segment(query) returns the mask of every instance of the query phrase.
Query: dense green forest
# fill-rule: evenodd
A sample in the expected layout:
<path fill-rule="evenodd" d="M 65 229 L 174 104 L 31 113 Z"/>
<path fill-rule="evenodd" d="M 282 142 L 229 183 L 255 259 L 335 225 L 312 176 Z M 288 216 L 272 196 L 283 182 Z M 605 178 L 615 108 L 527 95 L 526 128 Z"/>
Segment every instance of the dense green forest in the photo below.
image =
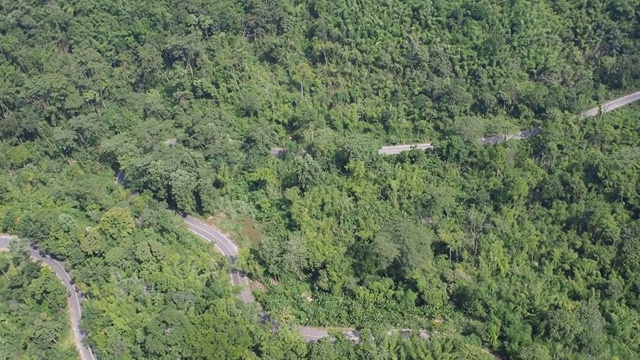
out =
<path fill-rule="evenodd" d="M 310 1 L 280 0 L 200 1 L 46 1 L 19 0 L 0 3 L 0 232 L 14 233 L 65 260 L 86 300 L 83 304 L 83 328 L 99 359 L 183 358 L 460 359 L 498 356 L 515 359 L 638 358 L 640 354 L 640 134 L 640 109 L 632 106 L 598 118 L 580 119 L 573 114 L 640 86 L 640 2 L 636 0 L 464 0 Z M 232 234 L 242 249 L 238 265 L 249 274 L 257 301 L 282 325 L 277 333 L 256 321 L 259 309 L 241 303 L 229 282 L 227 262 L 213 248 L 187 232 L 175 211 L 209 217 Z M 58 340 L 69 331 L 58 302 L 28 303 L 23 285 L 1 282 L 2 296 L 26 305 L 11 312 L 11 325 L 43 315 Z M 308 345 L 286 323 L 362 329 L 362 344 L 354 345 L 345 339 Z M 1 260 L 17 279 L 61 289 L 47 270 Z M 526 141 L 481 147 L 477 137 L 505 133 L 538 125 L 544 133 Z M 379 145 L 431 140 L 437 148 L 386 157 L 376 154 Z M 389 328 L 429 329 L 429 340 L 385 335 Z M 39 345 L 12 335 L 8 346 L 30 357 Z M 126 189 L 113 182 L 119 168 L 126 172 Z M 47 357 L 66 356 L 64 351 L 48 344 Z M 286 150 L 282 157 L 271 156 L 269 150 L 278 145 Z"/>
<path fill-rule="evenodd" d="M 16 252 L 12 257 L 7 253 L 0 252 L 0 330 L 0 359 L 51 359 L 60 360 L 77 359 L 76 353 L 67 316 L 67 295 L 64 287 L 49 268 L 41 267 L 38 263 L 30 261 L 27 254 Z"/>

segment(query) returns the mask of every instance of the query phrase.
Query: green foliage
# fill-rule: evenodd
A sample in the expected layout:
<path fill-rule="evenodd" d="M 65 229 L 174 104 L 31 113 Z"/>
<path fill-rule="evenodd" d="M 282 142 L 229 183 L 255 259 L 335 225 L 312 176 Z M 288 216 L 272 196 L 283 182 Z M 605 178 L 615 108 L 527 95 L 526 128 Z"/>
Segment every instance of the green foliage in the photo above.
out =
<path fill-rule="evenodd" d="M 464 1 L 218 1 L 24 2 L 3 3 L 0 20 L 0 230 L 16 234 L 68 263 L 77 286 L 87 295 L 83 317 L 88 340 L 101 359 L 154 358 L 481 358 L 493 353 L 509 358 L 638 357 L 640 190 L 637 107 L 596 118 L 576 120 L 572 115 L 640 84 L 640 46 L 637 28 L 638 6 L 634 1 Z M 180 219 L 168 210 L 226 218 L 246 245 L 239 263 L 256 284 L 256 298 L 280 322 L 363 328 L 363 344 L 305 345 L 296 331 L 273 332 L 255 322 L 256 309 L 240 304 L 229 285 L 225 260 L 184 230 Z M 527 141 L 481 146 L 476 138 L 501 134 L 540 124 L 543 134 Z M 384 157 L 376 153 L 381 144 L 433 141 L 437 149 Z M 65 330 L 43 317 L 32 346 L 44 346 Z M 386 335 L 387 328 L 432 329 L 428 341 Z M 35 282 L 30 296 L 51 291 L 46 282 Z M 113 181 L 114 170 L 125 170 L 125 189 Z M 26 254 L 15 254 L 15 268 L 27 267 Z M 269 155 L 275 146 L 285 149 L 281 157 Z M 255 219 L 258 227 L 244 226 L 244 219 Z"/>
<path fill-rule="evenodd" d="M 372 248 L 372 252 L 380 269 L 391 274 L 398 272 L 402 274 L 406 277 L 415 271 L 423 269 L 431 262 L 433 255 L 431 250 L 431 246 L 434 236 L 428 232 L 412 223 L 405 220 L 393 220 L 377 234 L 373 241 Z"/>
<path fill-rule="evenodd" d="M 64 287 L 49 268 L 40 266 L 40 264 L 30 261 L 15 253 L 12 247 L 12 257 L 6 253 L 0 253 L 0 319 L 3 325 L 0 329 L 0 359 L 29 359 L 33 358 L 68 359 L 77 359 L 78 355 L 71 338 L 70 321 L 67 315 L 67 295 Z"/>

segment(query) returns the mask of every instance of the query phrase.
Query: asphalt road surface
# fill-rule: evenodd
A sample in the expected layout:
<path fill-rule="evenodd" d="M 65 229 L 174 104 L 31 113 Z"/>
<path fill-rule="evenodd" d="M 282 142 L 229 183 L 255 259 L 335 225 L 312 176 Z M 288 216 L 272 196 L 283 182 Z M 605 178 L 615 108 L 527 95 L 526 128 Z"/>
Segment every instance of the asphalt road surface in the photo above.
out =
<path fill-rule="evenodd" d="M 423 143 L 419 144 L 412 144 L 404 145 L 386 146 L 381 148 L 378 152 L 380 154 L 387 155 L 398 154 L 402 152 L 408 151 L 414 148 L 421 150 L 431 149 L 435 147 L 430 143 Z"/>
<path fill-rule="evenodd" d="M 238 252 L 237 246 L 221 233 L 200 220 L 187 216 L 184 220 L 189 230 L 209 242 L 213 243 L 223 255 L 227 257 L 231 264 L 231 281 L 233 285 L 244 287 L 239 296 L 245 304 L 256 302 L 250 290 L 248 279 L 244 273 L 233 268 L 233 264 L 237 258 Z M 76 346 L 83 360 L 97 360 L 89 348 L 83 345 L 84 334 L 80 330 L 79 325 L 81 317 L 81 297 L 73 285 L 70 276 L 65 270 L 63 264 L 47 256 L 42 256 L 37 250 L 29 248 L 31 257 L 44 263 L 54 269 L 55 273 L 63 283 L 69 295 L 68 301 L 70 305 L 72 326 Z M 592 117 L 602 113 L 606 113 L 618 108 L 640 100 L 640 92 L 636 92 L 583 112 L 581 116 Z M 478 139 L 483 144 L 494 144 L 513 139 L 524 139 L 539 134 L 542 129 L 536 128 L 509 135 L 489 137 Z M 396 154 L 416 148 L 423 150 L 435 148 L 431 143 L 413 144 L 381 147 L 379 154 L 391 155 Z M 309 327 L 299 327 L 300 334 L 309 342 L 314 342 L 329 335 L 325 329 Z M 12 236 L 0 233 L 0 250 L 8 250 Z M 359 333 L 355 331 L 345 331 L 345 336 L 355 342 L 359 342 Z M 120 171 L 116 179 L 116 183 L 124 184 L 124 172 Z M 282 149 L 277 149 L 279 155 Z"/>
<path fill-rule="evenodd" d="M 231 281 L 234 286 L 242 286 L 243 289 L 239 296 L 244 303 L 251 303 L 255 302 L 254 298 L 251 293 L 248 280 L 244 273 L 233 269 L 233 264 L 237 258 L 238 252 L 237 246 L 228 238 L 223 234 L 202 221 L 193 217 L 187 216 L 183 218 L 189 230 L 206 241 L 214 244 L 223 255 L 228 258 L 231 265 Z M 327 330 L 322 328 L 299 326 L 298 330 L 303 337 L 308 342 L 315 342 L 323 338 L 330 337 Z M 358 331 L 350 330 L 342 331 L 346 338 L 357 344 L 360 340 L 360 335 Z M 402 329 L 390 329 L 389 333 L 401 332 L 408 335 L 415 330 Z M 423 338 L 428 334 L 423 330 L 419 330 L 420 337 Z M 262 313 L 261 318 L 268 318 L 268 315 Z"/>
<path fill-rule="evenodd" d="M 233 268 L 233 264 L 237 258 L 238 252 L 237 246 L 229 239 L 225 235 L 214 229 L 202 221 L 189 216 L 185 216 L 184 220 L 189 230 L 206 241 L 214 244 L 223 255 L 228 258 L 231 265 L 231 281 L 234 286 L 241 286 L 243 289 L 239 296 L 244 303 L 253 303 L 255 300 L 251 292 L 248 279 L 244 273 Z M 307 342 L 314 342 L 329 335 L 327 331 L 321 328 L 303 327 L 298 327 L 300 333 Z M 347 337 L 359 339 L 356 332 L 346 332 Z"/>
<path fill-rule="evenodd" d="M 513 134 L 506 135 L 500 136 L 484 137 L 479 139 L 479 142 L 484 145 L 489 144 L 495 144 L 510 140 L 519 140 L 534 136 L 539 134 L 542 130 L 538 127 L 531 130 L 526 130 Z"/>
<path fill-rule="evenodd" d="M 251 303 L 255 302 L 250 289 L 248 280 L 246 276 L 243 272 L 234 269 L 233 266 L 238 254 L 238 248 L 234 243 L 221 233 L 200 220 L 187 216 L 184 220 L 189 230 L 203 239 L 208 242 L 213 243 L 216 247 L 224 256 L 228 258 L 231 265 L 231 281 L 234 286 L 243 286 L 243 290 L 239 295 L 244 303 Z"/>
<path fill-rule="evenodd" d="M 96 359 L 91 351 L 91 349 L 83 344 L 84 334 L 80 331 L 81 308 L 81 303 L 82 299 L 73 285 L 70 276 L 65 270 L 63 264 L 48 256 L 42 256 L 37 250 L 30 248 L 29 251 L 31 257 L 44 263 L 52 268 L 65 287 L 69 296 L 68 301 L 70 306 L 71 324 L 74 336 L 75 345 L 83 360 L 94 360 Z M 15 237 L 4 234 L 0 234 L 0 250 L 8 250 L 10 241 Z"/>
<path fill-rule="evenodd" d="M 607 113 L 621 107 L 640 100 L 640 92 L 635 92 L 586 111 L 581 114 L 584 117 L 594 117 L 601 113 Z M 541 128 L 535 128 L 531 130 L 525 130 L 515 134 L 511 134 L 500 136 L 496 136 L 481 138 L 478 140 L 483 144 L 495 144 L 510 140 L 519 140 L 534 136 L 541 132 Z M 421 143 L 419 144 L 415 144 L 388 146 L 383 147 L 378 150 L 379 154 L 388 155 L 396 154 L 416 148 L 419 149 L 432 149 L 435 147 L 430 143 Z"/>
<path fill-rule="evenodd" d="M 630 94 L 599 106 L 588 110 L 582 113 L 582 116 L 587 117 L 592 117 L 596 116 L 600 113 L 607 113 L 618 108 L 632 103 L 640 100 L 640 92 L 636 92 L 631 94 Z"/>

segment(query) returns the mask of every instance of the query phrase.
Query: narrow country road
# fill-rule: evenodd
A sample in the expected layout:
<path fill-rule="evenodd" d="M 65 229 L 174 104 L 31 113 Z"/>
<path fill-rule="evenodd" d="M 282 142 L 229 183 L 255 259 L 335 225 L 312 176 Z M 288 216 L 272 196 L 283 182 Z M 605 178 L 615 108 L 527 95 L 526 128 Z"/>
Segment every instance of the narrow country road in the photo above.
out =
<path fill-rule="evenodd" d="M 239 296 L 244 303 L 251 303 L 255 302 L 250 289 L 248 280 L 245 274 L 233 268 L 233 264 L 237 258 L 238 252 L 237 246 L 229 239 L 224 235 L 207 224 L 190 216 L 185 216 L 184 220 L 189 230 L 206 241 L 214 244 L 223 255 L 228 258 L 231 265 L 231 281 L 234 286 L 241 286 L 243 289 Z M 329 336 L 328 332 L 324 329 L 308 327 L 298 327 L 300 333 L 307 342 L 314 342 L 322 338 Z M 348 337 L 355 341 L 359 340 L 357 332 L 350 331 L 345 333 Z"/>
<path fill-rule="evenodd" d="M 584 117 L 594 117 L 601 113 L 608 113 L 618 108 L 640 100 L 640 92 L 635 92 L 586 111 L 581 114 Z M 510 140 L 520 140 L 537 135 L 542 132 L 540 128 L 535 128 L 531 130 L 525 130 L 515 134 L 511 134 L 500 136 L 484 137 L 479 139 L 479 142 L 484 145 L 495 144 Z M 421 150 L 432 149 L 435 147 L 430 143 L 419 143 L 415 144 L 385 146 L 379 149 L 378 153 L 384 155 L 391 155 L 396 154 L 416 148 Z"/>
<path fill-rule="evenodd" d="M 48 256 L 43 256 L 36 249 L 29 248 L 30 256 L 35 259 L 41 261 L 52 268 L 65 287 L 69 296 L 68 301 L 70 306 L 71 324 L 75 345 L 80 355 L 82 360 L 96 360 L 90 348 L 83 344 L 84 334 L 80 331 L 81 308 L 81 297 L 73 285 L 72 280 L 69 275 L 65 270 L 63 264 Z M 15 237 L 5 234 L 0 234 L 0 250 L 8 250 L 11 240 Z"/>
<path fill-rule="evenodd" d="M 251 303 L 255 302 L 250 290 L 248 278 L 243 273 L 233 269 L 233 264 L 237 258 L 238 252 L 237 246 L 227 237 L 207 224 L 200 220 L 189 216 L 183 218 L 189 230 L 206 241 L 214 244 L 223 255 L 228 258 L 231 265 L 231 281 L 234 286 L 242 286 L 243 289 L 239 296 L 244 303 Z M 300 326 L 296 328 L 307 342 L 315 342 L 322 338 L 329 337 L 328 331 L 323 328 Z M 351 330 L 343 331 L 346 338 L 355 343 L 359 343 L 360 339 L 360 335 L 358 331 Z M 389 334 L 400 332 L 406 336 L 415 331 L 408 329 L 390 329 Z M 424 330 L 419 330 L 418 332 L 421 338 L 426 338 L 428 333 Z M 261 317 L 268 317 L 265 313 Z"/>
<path fill-rule="evenodd" d="M 418 144 L 410 144 L 402 145 L 386 146 L 379 149 L 378 153 L 380 154 L 387 155 L 398 154 L 402 152 L 408 151 L 414 148 L 421 150 L 433 149 L 435 147 L 430 143 L 422 143 Z"/>
<path fill-rule="evenodd" d="M 606 103 L 597 107 L 590 109 L 582 113 L 582 116 L 587 117 L 592 117 L 597 116 L 600 112 L 607 113 L 614 110 L 618 108 L 632 103 L 640 100 L 640 92 L 636 92 Z"/>
<path fill-rule="evenodd" d="M 479 139 L 479 142 L 484 145 L 493 144 L 497 144 L 505 141 L 514 140 L 520 140 L 540 134 L 542 132 L 541 128 L 537 127 L 531 130 L 526 130 L 513 134 L 501 136 L 484 137 Z"/>
<path fill-rule="evenodd" d="M 214 244 L 223 255 L 228 258 L 231 264 L 231 281 L 234 286 L 244 287 L 239 296 L 244 303 L 251 303 L 255 302 L 249 286 L 249 281 L 244 273 L 233 268 L 233 264 L 237 258 L 238 252 L 237 246 L 225 236 L 205 223 L 187 215 L 184 220 L 189 230 L 205 240 Z M 64 268 L 63 264 L 48 256 L 43 256 L 35 249 L 29 248 L 30 256 L 50 266 L 64 285 L 69 295 L 68 301 L 70 306 L 72 328 L 75 343 L 82 360 L 96 360 L 90 348 L 83 344 L 84 334 L 80 331 L 81 307 L 82 298 L 73 285 L 72 280 Z M 587 117 L 592 117 L 602 113 L 607 113 L 618 108 L 640 100 L 640 91 L 625 96 L 584 112 L 580 115 Z M 513 139 L 523 139 L 540 134 L 541 128 L 522 131 L 516 134 L 479 138 L 481 144 L 495 144 Z M 425 150 L 435 148 L 431 143 L 422 143 L 404 145 L 386 146 L 379 149 L 379 154 L 389 155 L 396 154 L 416 148 Z M 307 342 L 314 342 L 329 335 L 325 329 L 309 327 L 298 327 L 301 334 Z M 0 234 L 0 250 L 8 250 L 10 242 L 15 237 L 5 234 Z M 357 343 L 360 339 L 358 331 L 345 331 L 344 333 L 347 338 Z M 125 181 L 124 171 L 120 170 L 115 180 L 117 184 L 123 185 Z M 279 148 L 272 150 L 272 154 L 280 154 L 285 150 Z M 389 332 L 399 331 L 408 334 L 414 330 L 403 330 L 393 329 Z M 429 336 L 425 331 L 419 330 L 421 338 Z"/>
<path fill-rule="evenodd" d="M 234 243 L 221 233 L 203 222 L 187 215 L 184 220 L 189 230 L 203 239 L 208 242 L 213 243 L 216 247 L 224 256 L 228 258 L 232 266 L 231 269 L 231 281 L 233 285 L 243 287 L 240 297 L 244 303 L 251 303 L 255 302 L 250 289 L 248 280 L 244 273 L 243 273 L 232 268 L 238 254 L 238 248 Z"/>

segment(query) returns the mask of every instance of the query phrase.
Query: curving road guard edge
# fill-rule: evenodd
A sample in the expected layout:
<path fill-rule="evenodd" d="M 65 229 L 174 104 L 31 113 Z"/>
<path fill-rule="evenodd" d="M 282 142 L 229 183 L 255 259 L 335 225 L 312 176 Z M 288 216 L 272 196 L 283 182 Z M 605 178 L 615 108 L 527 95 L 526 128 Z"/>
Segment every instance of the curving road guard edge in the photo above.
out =
<path fill-rule="evenodd" d="M 54 271 L 56 275 L 66 288 L 68 295 L 68 300 L 71 316 L 71 325 L 73 333 L 75 346 L 79 353 L 82 360 L 96 360 L 90 348 L 82 343 L 86 335 L 80 330 L 81 308 L 82 296 L 72 283 L 72 279 L 65 270 L 63 264 L 47 255 L 43 255 L 36 249 L 29 247 L 30 257 L 43 263 L 51 267 Z M 10 242 L 15 236 L 4 234 L 0 234 L 0 250 L 8 250 Z"/>

